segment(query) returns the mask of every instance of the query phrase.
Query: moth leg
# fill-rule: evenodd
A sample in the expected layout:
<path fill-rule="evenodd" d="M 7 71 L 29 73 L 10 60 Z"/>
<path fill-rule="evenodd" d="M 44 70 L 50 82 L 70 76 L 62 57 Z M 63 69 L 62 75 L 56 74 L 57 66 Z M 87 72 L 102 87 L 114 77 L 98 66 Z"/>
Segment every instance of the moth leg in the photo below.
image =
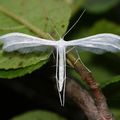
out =
<path fill-rule="evenodd" d="M 74 50 L 75 51 L 76 46 L 74 46 L 70 48 L 66 51 L 66 54 L 68 54 L 68 53 L 73 51 Z M 66 60 L 69 65 L 66 65 L 66 67 L 73 68 L 74 68 L 74 67 L 69 60 L 70 59 L 66 59 Z"/>
<path fill-rule="evenodd" d="M 54 60 L 55 60 L 55 55 L 53 51 L 52 55 Z"/>
<path fill-rule="evenodd" d="M 75 66 L 76 64 L 80 59 L 81 62 L 81 59 L 79 55 L 79 53 L 76 47 L 75 50 L 75 51 L 77 55 L 77 58 L 75 62 L 74 63 Z"/>
<path fill-rule="evenodd" d="M 77 62 L 80 61 L 85 68 L 90 72 L 91 72 L 84 64 L 81 59 L 78 51 L 76 47 L 75 49 L 77 56 L 77 58 L 75 62 L 74 63 L 75 66 Z"/>
<path fill-rule="evenodd" d="M 62 93 L 58 91 L 59 98 L 61 106 L 63 106 L 63 102 L 61 94 Z"/>
<path fill-rule="evenodd" d="M 59 58 L 58 49 L 56 49 L 56 74 L 55 79 L 56 77 L 57 89 L 58 89 L 59 80 L 58 79 L 58 72 L 59 62 Z"/>
<path fill-rule="evenodd" d="M 72 47 L 68 50 L 66 51 L 66 55 L 67 54 L 76 48 L 74 45 L 73 47 Z"/>
<path fill-rule="evenodd" d="M 74 50 L 75 50 L 77 57 L 76 61 L 74 63 L 75 66 L 77 62 L 80 61 L 82 62 L 81 57 L 80 59 L 79 53 L 76 47 L 77 46 L 74 46 L 68 50 L 67 51 L 66 53 L 68 53 Z"/>

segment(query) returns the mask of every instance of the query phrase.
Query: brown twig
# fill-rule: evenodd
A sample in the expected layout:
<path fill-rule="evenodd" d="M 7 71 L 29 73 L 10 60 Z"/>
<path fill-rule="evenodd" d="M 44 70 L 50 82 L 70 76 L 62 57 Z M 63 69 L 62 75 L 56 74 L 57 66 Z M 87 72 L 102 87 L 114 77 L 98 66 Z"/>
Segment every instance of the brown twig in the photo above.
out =
<path fill-rule="evenodd" d="M 78 104 L 78 105 L 84 112 L 89 119 L 90 120 L 97 120 L 99 118 L 99 114 L 96 105 L 95 107 L 95 103 L 94 101 L 87 91 L 84 89 L 73 80 L 68 78 L 67 80 L 66 91 L 68 97 L 72 98 L 74 102 Z"/>
<path fill-rule="evenodd" d="M 103 110 L 99 110 L 96 105 L 94 100 L 88 92 L 79 85 L 73 80 L 69 78 L 67 80 L 66 90 L 67 96 L 71 98 L 71 100 L 72 98 L 74 102 L 78 104 L 79 107 L 83 110 L 86 115 L 88 119 L 89 120 L 114 120 L 114 116 L 113 118 L 112 113 L 111 115 L 110 113 L 111 117 L 106 117 L 107 113 L 106 115 L 106 111 L 105 114 Z"/>
<path fill-rule="evenodd" d="M 113 116 L 109 110 L 107 105 L 105 97 L 102 93 L 98 83 L 96 83 L 93 77 L 91 72 L 87 69 L 81 61 L 77 61 L 75 64 L 76 59 L 73 55 L 68 53 L 67 56 L 67 57 L 70 61 L 72 65 L 73 65 L 75 69 L 80 75 L 82 79 L 86 81 L 86 82 L 89 86 L 91 89 L 92 93 L 95 103 L 97 110 L 96 112 L 98 112 L 100 116 L 99 118 L 101 119 L 96 119 L 97 120 L 114 120 Z M 79 99 L 78 100 L 80 99 L 76 96 L 76 97 L 73 95 L 75 98 L 75 99 Z M 90 120 L 94 120 L 94 119 L 90 119 Z M 72 89 L 75 87 L 73 86 L 74 87 L 70 89 Z M 76 91 L 77 93 L 77 88 Z M 86 98 L 85 101 L 87 100 Z M 72 94 L 71 95 L 72 97 Z"/>

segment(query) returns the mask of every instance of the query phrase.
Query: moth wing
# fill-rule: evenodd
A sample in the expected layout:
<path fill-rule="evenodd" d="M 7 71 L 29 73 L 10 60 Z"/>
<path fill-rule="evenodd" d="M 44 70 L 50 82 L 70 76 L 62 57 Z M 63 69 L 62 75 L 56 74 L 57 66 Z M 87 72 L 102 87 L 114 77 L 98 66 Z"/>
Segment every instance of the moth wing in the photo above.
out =
<path fill-rule="evenodd" d="M 54 47 L 50 47 L 53 45 L 53 41 L 47 40 L 41 38 L 35 37 L 21 33 L 10 33 L 2 36 L 0 36 L 0 40 L 3 44 L 3 48 L 2 49 L 7 52 L 19 51 L 21 53 L 27 53 L 34 52 L 45 51 Z"/>
<path fill-rule="evenodd" d="M 69 41 L 69 45 L 78 46 L 80 46 L 78 47 L 82 50 L 86 50 L 97 54 L 101 54 L 105 52 L 115 52 L 120 51 L 120 36 L 112 34 L 98 34 L 96 35 L 80 39 Z"/>

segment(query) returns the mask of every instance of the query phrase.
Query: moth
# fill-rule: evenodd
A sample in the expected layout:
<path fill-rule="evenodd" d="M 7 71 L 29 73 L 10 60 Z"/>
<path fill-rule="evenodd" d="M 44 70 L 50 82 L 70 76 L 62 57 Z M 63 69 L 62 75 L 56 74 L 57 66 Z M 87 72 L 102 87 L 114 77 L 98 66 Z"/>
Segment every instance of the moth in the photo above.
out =
<path fill-rule="evenodd" d="M 3 51 L 8 52 L 18 51 L 19 52 L 23 54 L 28 53 L 35 52 L 39 52 L 43 51 L 48 48 L 46 47 L 51 47 L 56 49 L 56 79 L 58 87 L 59 94 L 63 89 L 66 79 L 66 49 L 71 46 L 75 46 L 80 48 L 82 50 L 86 50 L 97 54 L 101 54 L 105 52 L 115 52 L 120 51 L 120 36 L 113 34 L 104 33 L 91 36 L 79 39 L 72 40 L 70 41 L 65 41 L 62 37 L 61 39 L 57 41 L 53 41 L 46 39 L 44 39 L 21 33 L 10 33 L 2 36 L 0 36 L 0 40 L 3 44 L 3 48 L 2 46 Z"/>
<path fill-rule="evenodd" d="M 25 54 L 33 52 L 40 52 L 45 51 L 49 48 L 48 47 L 57 49 L 56 50 L 56 73 L 55 77 L 57 82 L 57 86 L 61 104 L 63 107 L 65 99 L 64 98 L 64 92 L 63 94 L 63 98 L 61 98 L 61 94 L 59 94 L 63 91 L 65 91 L 66 75 L 66 58 L 67 48 L 70 47 L 78 47 L 82 50 L 84 50 L 92 52 L 97 54 L 101 54 L 105 52 L 115 52 L 120 51 L 120 36 L 113 34 L 106 33 L 98 34 L 91 36 L 79 39 L 77 39 L 69 41 L 65 41 L 64 38 L 69 32 L 77 23 L 80 19 L 86 10 L 86 8 L 82 13 L 78 19 L 72 26 L 64 35 L 65 36 L 61 37 L 55 28 L 56 32 L 60 38 L 58 41 L 54 41 L 46 39 L 40 38 L 33 36 L 21 33 L 9 33 L 5 35 L 0 36 L 0 40 L 3 44 L 3 48 L 2 46 L 3 51 L 8 52 L 12 52 L 17 51 L 21 53 L 21 54 Z"/>

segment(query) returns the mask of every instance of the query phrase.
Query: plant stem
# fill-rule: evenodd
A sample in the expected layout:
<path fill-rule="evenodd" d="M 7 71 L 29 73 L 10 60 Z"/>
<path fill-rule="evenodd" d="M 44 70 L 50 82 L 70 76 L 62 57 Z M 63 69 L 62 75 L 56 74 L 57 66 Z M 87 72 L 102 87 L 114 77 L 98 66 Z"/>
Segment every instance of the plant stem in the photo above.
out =
<path fill-rule="evenodd" d="M 72 98 L 75 103 L 77 103 L 80 108 L 82 108 L 82 109 L 88 118 L 88 120 L 114 120 L 114 118 L 111 113 L 107 114 L 104 110 L 104 109 L 99 110 L 96 105 L 95 101 L 94 100 L 88 92 L 79 85 L 81 84 L 77 84 L 74 80 L 68 78 L 67 84 L 66 87 L 66 92 L 69 97 Z M 105 105 L 104 107 L 106 107 Z"/>
<path fill-rule="evenodd" d="M 67 94 L 66 95 L 72 99 L 73 99 L 74 102 L 78 104 L 79 107 L 83 110 L 85 114 L 88 118 L 90 120 L 97 120 L 99 118 L 99 114 L 96 105 L 95 107 L 95 103 L 93 99 L 85 89 L 84 89 L 73 80 L 68 78 L 67 77 L 66 92 Z"/>

